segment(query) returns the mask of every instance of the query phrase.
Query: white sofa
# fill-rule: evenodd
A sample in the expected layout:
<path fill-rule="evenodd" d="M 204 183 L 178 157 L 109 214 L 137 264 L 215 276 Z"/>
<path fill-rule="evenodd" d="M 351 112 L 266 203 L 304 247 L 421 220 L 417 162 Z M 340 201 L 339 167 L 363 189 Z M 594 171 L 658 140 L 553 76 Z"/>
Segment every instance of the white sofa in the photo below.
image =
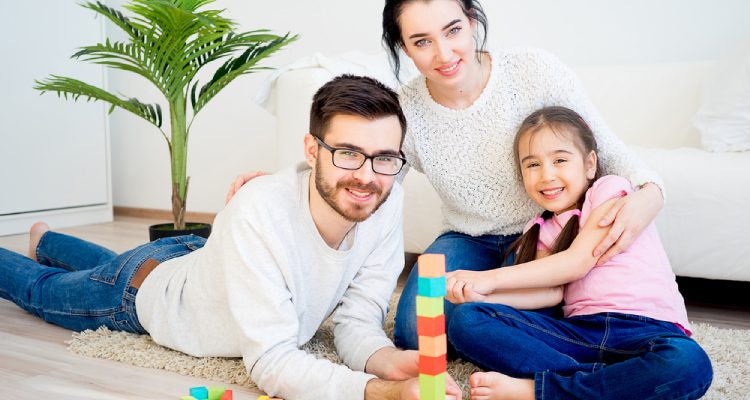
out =
<path fill-rule="evenodd" d="M 612 128 L 634 152 L 661 175 L 665 182 L 667 194 L 666 205 L 657 219 L 657 224 L 675 273 L 680 276 L 743 281 L 750 280 L 750 153 L 710 153 L 699 148 L 699 133 L 690 123 L 699 103 L 702 82 L 715 71 L 716 62 L 637 66 L 617 66 L 574 68 L 591 98 Z M 323 83 L 343 71 L 370 75 L 393 85 L 394 81 L 384 62 L 374 69 L 370 60 L 359 65 L 347 65 L 352 57 L 330 59 L 317 55 L 281 70 L 268 83 L 265 104 L 276 116 L 279 167 L 302 160 L 301 138 L 307 131 L 311 97 Z M 405 179 L 405 250 L 419 254 L 440 232 L 442 220 L 440 199 L 424 176 L 412 170 Z"/>

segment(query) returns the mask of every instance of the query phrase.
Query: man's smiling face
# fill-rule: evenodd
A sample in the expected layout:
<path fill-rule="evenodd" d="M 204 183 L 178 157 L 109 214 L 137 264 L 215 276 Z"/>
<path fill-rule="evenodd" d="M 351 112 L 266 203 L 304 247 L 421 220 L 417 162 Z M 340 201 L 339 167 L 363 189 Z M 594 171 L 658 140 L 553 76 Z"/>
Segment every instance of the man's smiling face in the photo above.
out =
<path fill-rule="evenodd" d="M 333 165 L 331 152 L 319 145 L 314 169 L 316 189 L 324 201 L 339 214 L 347 220 L 353 222 L 362 222 L 372 215 L 389 196 L 395 177 L 376 173 L 372 169 L 372 160 L 367 160 L 359 169 L 353 170 L 342 169 Z M 334 148 L 344 148 L 358 151 L 368 155 L 399 155 L 402 128 L 396 115 L 373 119 L 343 114 L 332 117 L 323 137 L 326 144 Z"/>

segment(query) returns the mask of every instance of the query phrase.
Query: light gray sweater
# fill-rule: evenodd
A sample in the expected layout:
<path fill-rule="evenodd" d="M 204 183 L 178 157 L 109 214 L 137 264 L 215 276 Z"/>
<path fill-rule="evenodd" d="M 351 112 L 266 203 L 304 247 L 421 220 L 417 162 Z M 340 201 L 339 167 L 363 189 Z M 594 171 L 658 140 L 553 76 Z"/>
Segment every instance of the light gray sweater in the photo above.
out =
<path fill-rule="evenodd" d="M 339 251 L 327 246 L 314 225 L 308 203 L 308 183 L 310 171 L 305 164 L 272 175 L 256 178 L 242 188 L 216 219 L 213 232 L 203 248 L 163 263 L 148 276 L 137 294 L 136 303 L 139 320 L 157 343 L 196 356 L 242 357 L 250 376 L 259 387 L 271 395 L 288 399 L 363 399 L 365 384 L 375 376 L 362 372 L 369 357 L 380 348 L 392 345 L 382 328 L 389 300 L 403 265 L 402 211 L 403 191 L 399 184 L 394 184 L 390 197 L 369 219 L 355 226 L 344 241 L 347 250 Z M 316 358 L 300 349 L 333 311 L 336 350 L 349 368 Z"/>
<path fill-rule="evenodd" d="M 626 177 L 635 187 L 652 181 L 663 189 L 662 180 L 630 152 L 608 127 L 584 92 L 576 76 L 554 56 L 541 50 L 519 49 L 491 52 L 491 73 L 487 85 L 477 100 L 468 108 L 457 110 L 447 108 L 434 101 L 429 92 L 423 76 L 419 76 L 400 89 L 400 98 L 408 123 L 408 131 L 404 141 L 403 150 L 410 166 L 425 174 L 443 201 L 444 231 L 456 231 L 475 236 L 487 234 L 503 235 L 520 233 L 526 221 L 530 219 L 540 210 L 525 193 L 515 163 L 512 146 L 515 134 L 521 123 L 531 112 L 546 106 L 565 106 L 578 112 L 589 125 L 595 134 L 599 149 L 598 154 L 604 175 L 612 174 Z"/>

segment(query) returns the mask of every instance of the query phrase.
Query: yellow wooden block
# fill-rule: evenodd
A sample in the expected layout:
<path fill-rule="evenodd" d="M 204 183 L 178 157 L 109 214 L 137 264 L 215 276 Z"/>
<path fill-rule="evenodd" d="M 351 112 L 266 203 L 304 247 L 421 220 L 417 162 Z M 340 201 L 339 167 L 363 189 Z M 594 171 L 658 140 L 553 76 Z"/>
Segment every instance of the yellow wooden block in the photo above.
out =
<path fill-rule="evenodd" d="M 444 297 L 429 297 L 417 295 L 416 298 L 416 315 L 424 317 L 435 317 L 444 314 Z"/>
<path fill-rule="evenodd" d="M 419 374 L 420 400 L 444 400 L 446 395 L 446 384 L 445 373 L 433 376 L 424 374 Z"/>
<path fill-rule="evenodd" d="M 445 256 L 442 254 L 423 254 L 418 257 L 418 276 L 423 277 L 440 277 L 445 275 Z"/>
<path fill-rule="evenodd" d="M 438 357 L 442 355 L 447 353 L 447 341 L 446 336 L 447 335 L 443 334 L 438 336 L 433 337 L 425 336 L 419 336 L 418 338 L 419 354 L 424 356 L 431 357 Z"/>

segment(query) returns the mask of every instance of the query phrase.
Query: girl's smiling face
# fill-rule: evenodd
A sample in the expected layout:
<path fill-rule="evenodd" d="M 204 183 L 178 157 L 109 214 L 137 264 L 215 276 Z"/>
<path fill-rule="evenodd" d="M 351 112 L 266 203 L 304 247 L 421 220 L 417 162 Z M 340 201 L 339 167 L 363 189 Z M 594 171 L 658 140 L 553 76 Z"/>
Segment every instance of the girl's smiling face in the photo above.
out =
<path fill-rule="evenodd" d="M 524 132 L 518 140 L 518 156 L 523 183 L 526 191 L 532 200 L 543 208 L 558 214 L 576 208 L 579 200 L 588 188 L 591 180 L 596 176 L 597 159 L 594 150 L 585 155 L 575 140 L 575 134 L 562 127 L 554 130 L 548 125 L 544 125 L 537 130 Z"/>

